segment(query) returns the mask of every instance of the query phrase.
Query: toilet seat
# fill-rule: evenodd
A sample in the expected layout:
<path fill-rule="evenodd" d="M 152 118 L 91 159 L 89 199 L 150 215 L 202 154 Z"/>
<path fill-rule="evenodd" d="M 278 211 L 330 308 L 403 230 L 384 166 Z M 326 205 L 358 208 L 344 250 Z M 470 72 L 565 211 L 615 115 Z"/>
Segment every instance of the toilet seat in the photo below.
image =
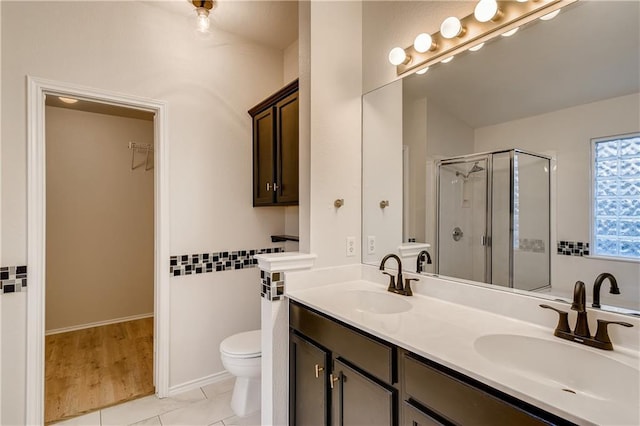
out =
<path fill-rule="evenodd" d="M 222 354 L 232 358 L 256 358 L 261 357 L 261 330 L 255 330 L 236 334 L 223 340 L 220 345 L 220 350 Z"/>

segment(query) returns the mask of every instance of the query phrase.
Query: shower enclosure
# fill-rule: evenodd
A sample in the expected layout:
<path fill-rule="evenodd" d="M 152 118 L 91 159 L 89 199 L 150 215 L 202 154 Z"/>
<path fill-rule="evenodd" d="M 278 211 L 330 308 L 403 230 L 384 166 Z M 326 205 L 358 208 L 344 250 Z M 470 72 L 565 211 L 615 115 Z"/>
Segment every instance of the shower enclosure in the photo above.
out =
<path fill-rule="evenodd" d="M 437 274 L 525 290 L 539 290 L 550 286 L 550 158 L 537 154 L 513 149 L 440 160 L 436 165 L 437 183 L 437 226 L 435 266 Z"/>

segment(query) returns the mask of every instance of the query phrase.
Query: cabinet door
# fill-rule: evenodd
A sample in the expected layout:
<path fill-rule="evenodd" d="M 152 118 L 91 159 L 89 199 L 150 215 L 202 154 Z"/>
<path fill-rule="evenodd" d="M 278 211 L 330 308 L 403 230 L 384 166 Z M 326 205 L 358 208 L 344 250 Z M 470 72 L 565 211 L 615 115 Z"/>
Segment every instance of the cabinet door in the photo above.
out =
<path fill-rule="evenodd" d="M 298 204 L 299 160 L 298 156 L 299 150 L 299 120 L 298 91 L 288 96 L 276 104 L 276 108 L 278 120 L 277 131 L 277 156 L 276 171 L 278 187 L 276 193 L 276 202 L 280 204 Z"/>
<path fill-rule="evenodd" d="M 448 424 L 438 421 L 433 417 L 427 414 L 421 410 L 417 408 L 412 404 L 410 402 L 404 401 L 402 410 L 403 418 L 402 424 L 405 426 L 444 426 Z"/>
<path fill-rule="evenodd" d="M 351 368 L 339 359 L 335 359 L 332 377 L 332 385 L 333 425 L 359 426 L 364 425 L 378 425 L 383 426 L 395 425 L 394 418 L 394 409 L 395 391 L 389 389 L 363 374 Z"/>
<path fill-rule="evenodd" d="M 290 333 L 290 402 L 289 406 L 290 412 L 289 419 L 290 425 L 303 426 L 307 425 L 312 426 L 328 425 L 330 404 L 329 403 L 329 395 L 327 387 L 329 356 L 327 352 L 297 335 Z"/>
<path fill-rule="evenodd" d="M 254 187 L 253 194 L 253 202 L 254 206 L 274 204 L 274 197 L 273 184 L 275 183 L 274 174 L 274 162 L 275 154 L 274 150 L 275 136 L 275 112 L 273 108 L 269 108 L 253 117 L 253 130 L 254 134 L 253 141 L 253 183 Z"/>

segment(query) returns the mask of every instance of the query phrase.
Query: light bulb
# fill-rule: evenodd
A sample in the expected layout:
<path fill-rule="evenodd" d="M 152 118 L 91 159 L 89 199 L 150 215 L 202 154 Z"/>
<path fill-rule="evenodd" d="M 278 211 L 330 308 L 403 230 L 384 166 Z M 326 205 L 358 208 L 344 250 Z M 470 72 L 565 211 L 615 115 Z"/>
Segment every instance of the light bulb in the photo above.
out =
<path fill-rule="evenodd" d="M 505 37 L 509 37 L 515 34 L 519 29 L 519 27 L 517 27 L 513 29 L 501 34 L 501 36 Z"/>
<path fill-rule="evenodd" d="M 500 16 L 500 11 L 496 0 L 480 0 L 477 4 L 474 11 L 474 16 L 478 22 L 487 22 L 495 19 Z"/>
<path fill-rule="evenodd" d="M 552 12 L 548 14 L 543 16 L 540 18 L 541 20 L 546 21 L 550 20 L 554 18 L 560 13 L 560 9 L 557 10 Z"/>
<path fill-rule="evenodd" d="M 444 64 L 451 62 L 454 58 L 454 56 L 451 56 L 441 61 L 441 63 L 446 63 Z"/>
<path fill-rule="evenodd" d="M 440 29 L 441 35 L 445 38 L 450 39 L 464 34 L 464 29 L 459 19 L 455 17 L 448 17 L 442 22 Z"/>
<path fill-rule="evenodd" d="M 528 1 L 529 0 L 516 0 L 517 2 L 524 3 Z"/>
<path fill-rule="evenodd" d="M 475 52 L 479 50 L 483 47 L 485 43 L 481 43 L 477 45 L 470 48 L 469 49 L 470 51 Z"/>
<path fill-rule="evenodd" d="M 396 66 L 407 63 L 409 59 L 403 49 L 399 47 L 394 47 L 390 52 L 388 56 L 388 59 L 391 64 Z"/>
<path fill-rule="evenodd" d="M 420 33 L 415 39 L 413 44 L 414 48 L 417 52 L 422 53 L 426 52 L 430 50 L 435 50 L 436 46 L 437 47 L 432 38 L 430 34 L 424 33 Z"/>
<path fill-rule="evenodd" d="M 203 33 L 209 32 L 210 25 L 209 12 L 206 8 L 202 7 L 196 8 L 197 18 L 197 30 Z"/>
<path fill-rule="evenodd" d="M 418 71 L 416 71 L 416 74 L 421 75 L 425 74 L 429 69 L 429 67 L 426 67 Z"/>

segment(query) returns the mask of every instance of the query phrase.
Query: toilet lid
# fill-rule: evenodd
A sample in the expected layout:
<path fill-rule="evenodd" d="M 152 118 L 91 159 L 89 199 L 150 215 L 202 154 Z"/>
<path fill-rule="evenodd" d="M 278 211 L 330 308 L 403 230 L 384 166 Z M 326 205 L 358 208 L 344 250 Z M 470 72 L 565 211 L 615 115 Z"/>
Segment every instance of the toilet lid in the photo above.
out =
<path fill-rule="evenodd" d="M 220 347 L 220 351 L 229 355 L 246 358 L 261 355 L 261 330 L 252 330 L 254 331 L 243 332 L 228 337 L 221 342 Z"/>

